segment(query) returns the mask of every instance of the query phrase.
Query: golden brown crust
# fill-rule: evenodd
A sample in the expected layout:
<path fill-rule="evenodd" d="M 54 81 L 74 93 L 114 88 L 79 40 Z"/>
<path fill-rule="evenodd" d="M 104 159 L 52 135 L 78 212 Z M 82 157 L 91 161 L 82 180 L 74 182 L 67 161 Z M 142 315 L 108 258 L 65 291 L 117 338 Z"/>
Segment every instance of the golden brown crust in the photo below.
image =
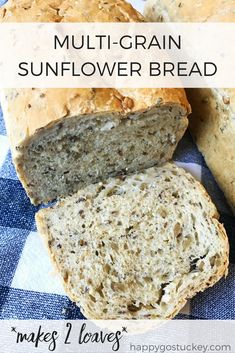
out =
<path fill-rule="evenodd" d="M 13 148 L 23 142 L 26 142 L 38 129 L 52 125 L 60 120 L 74 116 L 96 113 L 104 113 L 111 112 L 120 114 L 120 120 L 124 116 L 134 112 L 147 110 L 156 105 L 173 104 L 178 104 L 185 108 L 185 116 L 190 112 L 190 108 L 187 102 L 184 90 L 173 89 L 169 90 L 163 89 L 121 89 L 118 91 L 114 89 L 23 89 L 15 90 L 5 90 L 5 99 L 2 100 L 5 105 L 4 112 L 6 115 L 6 124 L 9 137 Z"/>
<path fill-rule="evenodd" d="M 112 89 L 33 89 L 22 89 L 7 91 L 8 99 L 2 98 L 3 102 L 7 128 L 13 148 L 29 138 L 34 134 L 37 129 L 47 126 L 61 119 L 81 114 L 97 113 L 102 112 L 114 112 L 124 115 L 131 112 L 146 110 L 157 104 L 160 100 L 162 105 L 168 103 L 175 104 L 179 104 L 186 109 L 186 114 L 190 113 L 190 107 L 187 101 L 184 90 L 180 89 L 120 89 L 119 91 Z M 14 0 L 10 0 L 5 6 L 0 9 L 0 22 L 85 22 L 127 22 L 132 21 L 139 22 L 143 21 L 143 17 L 129 4 L 122 0 L 81 0 L 78 2 L 74 0 L 52 0 L 48 1 L 40 0 L 24 0 L 18 1 Z"/>
<path fill-rule="evenodd" d="M 142 15 L 135 10 L 131 5 L 123 0 L 91 0 L 87 1 L 85 0 L 81 1 L 71 0 L 26 0 L 10 0 L 4 7 L 0 9 L 0 21 L 3 22 L 131 22 L 129 21 L 138 22 L 143 21 Z"/>

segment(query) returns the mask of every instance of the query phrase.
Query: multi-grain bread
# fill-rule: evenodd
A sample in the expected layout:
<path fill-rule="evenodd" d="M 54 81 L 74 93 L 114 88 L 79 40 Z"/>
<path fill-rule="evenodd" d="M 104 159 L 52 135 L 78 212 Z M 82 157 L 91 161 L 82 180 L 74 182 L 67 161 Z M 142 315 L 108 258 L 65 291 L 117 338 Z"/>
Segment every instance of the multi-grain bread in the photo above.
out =
<path fill-rule="evenodd" d="M 127 173 L 142 169 L 157 164 L 161 164 L 170 159 L 178 142 L 186 130 L 188 122 L 187 117 L 190 111 L 184 90 L 176 89 L 25 89 L 14 90 L 5 91 L 2 95 L 2 102 L 7 129 L 11 144 L 14 163 L 19 177 L 32 202 L 36 204 L 54 199 L 74 192 L 83 186 L 123 172 Z M 143 21 L 143 17 L 129 4 L 122 0 L 55 0 L 46 1 L 10 0 L 0 11 L 0 22 L 75 22 Z"/>
<path fill-rule="evenodd" d="M 235 215 L 235 89 L 214 89 L 202 88 L 200 89 L 188 89 L 187 94 L 193 113 L 190 119 L 189 127 L 199 149 L 203 154 L 208 165 L 225 195 Z M 145 9 L 146 20 L 153 21 L 196 22 L 235 22 L 235 0 L 207 0 L 206 2 L 201 0 L 185 0 L 181 1 L 161 0 L 148 0 Z"/>
<path fill-rule="evenodd" d="M 176 315 L 190 297 L 212 285 L 227 273 L 228 259 L 228 241 L 223 225 L 218 222 L 218 215 L 215 207 L 201 184 L 182 169 L 168 162 L 165 166 L 151 168 L 139 174 L 117 178 L 112 178 L 102 183 L 88 186 L 74 195 L 63 200 L 51 208 L 40 210 L 36 216 L 38 230 L 43 236 L 52 259 L 62 277 L 65 288 L 71 300 L 77 303 L 86 317 L 94 319 L 129 319 L 170 318 Z"/>

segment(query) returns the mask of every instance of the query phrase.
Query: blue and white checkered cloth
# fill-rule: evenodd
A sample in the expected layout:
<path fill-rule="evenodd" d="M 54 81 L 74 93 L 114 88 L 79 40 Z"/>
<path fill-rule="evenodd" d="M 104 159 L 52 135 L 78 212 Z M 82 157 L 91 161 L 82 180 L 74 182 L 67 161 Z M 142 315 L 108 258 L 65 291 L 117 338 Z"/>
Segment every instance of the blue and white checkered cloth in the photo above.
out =
<path fill-rule="evenodd" d="M 0 111 L 0 319 L 82 319 L 83 317 L 78 308 L 66 297 L 60 281 L 52 266 L 48 255 L 36 230 L 34 216 L 37 208 L 31 205 L 17 177 L 13 166 L 3 118 Z M 207 167 L 202 156 L 198 151 L 191 138 L 188 131 L 176 150 L 174 157 L 175 161 L 190 172 L 203 183 L 216 205 L 221 215 L 221 220 L 224 224 L 230 240 L 230 264 L 229 275 L 214 286 L 190 300 L 178 318 L 201 319 L 235 319 L 235 219 L 232 215 L 224 197 Z M 139 1 L 134 0 L 134 5 L 138 8 Z M 0 5 L 6 1 L 0 0 Z"/>
<path fill-rule="evenodd" d="M 0 113 L 0 319 L 68 319 L 83 318 L 79 310 L 65 295 L 59 279 L 53 269 L 47 252 L 39 236 L 36 231 L 34 217 L 37 208 L 31 205 L 17 177 L 13 166 L 2 115 Z M 180 316 L 182 318 L 215 319 L 235 319 L 235 219 L 232 215 L 222 193 L 215 182 L 201 155 L 192 141 L 191 136 L 187 133 L 180 143 L 174 156 L 175 161 L 193 174 L 197 179 L 201 180 L 216 204 L 221 214 L 221 220 L 224 224 L 230 239 L 231 252 L 230 257 L 230 269 L 228 277 L 203 293 L 198 295 L 188 303 Z"/>

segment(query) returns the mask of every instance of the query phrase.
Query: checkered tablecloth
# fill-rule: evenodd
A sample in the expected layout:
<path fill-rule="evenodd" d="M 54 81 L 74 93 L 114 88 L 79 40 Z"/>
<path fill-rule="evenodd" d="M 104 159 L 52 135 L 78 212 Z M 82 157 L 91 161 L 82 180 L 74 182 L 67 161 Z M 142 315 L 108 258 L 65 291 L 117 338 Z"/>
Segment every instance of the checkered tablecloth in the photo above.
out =
<path fill-rule="evenodd" d="M 54 272 L 48 255 L 36 230 L 34 216 L 37 208 L 31 205 L 18 179 L 13 166 L 3 119 L 0 111 L 0 319 L 79 319 L 83 318 L 78 308 L 66 297 L 59 278 Z M 221 220 L 224 224 L 230 240 L 230 267 L 228 277 L 203 293 L 190 300 L 178 318 L 201 319 L 235 319 L 235 219 L 232 215 L 222 193 L 193 142 L 188 132 L 180 143 L 174 156 L 174 160 L 190 172 L 203 183 L 216 205 L 221 215 Z M 142 10 L 143 6 L 142 1 L 134 0 L 132 2 L 138 10 Z M 0 0 L 0 5 L 5 1 Z"/>

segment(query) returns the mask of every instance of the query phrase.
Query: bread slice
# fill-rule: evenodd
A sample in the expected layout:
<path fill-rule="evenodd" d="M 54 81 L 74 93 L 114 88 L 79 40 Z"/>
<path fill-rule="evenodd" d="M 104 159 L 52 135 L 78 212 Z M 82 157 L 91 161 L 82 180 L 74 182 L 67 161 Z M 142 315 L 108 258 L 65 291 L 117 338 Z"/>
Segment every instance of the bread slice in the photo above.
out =
<path fill-rule="evenodd" d="M 130 319 L 171 318 L 176 315 L 190 297 L 212 285 L 227 273 L 228 261 L 228 241 L 223 225 L 218 222 L 218 215 L 215 207 L 203 187 L 190 175 L 174 164 L 168 163 L 164 166 L 151 168 L 139 174 L 117 178 L 111 178 L 105 182 L 89 186 L 50 208 L 41 210 L 36 215 L 38 230 L 43 235 L 53 261 L 62 277 L 65 289 L 72 301 L 77 303 L 86 317 L 93 319 Z"/>
<path fill-rule="evenodd" d="M 65 196 L 73 193 L 84 186 L 124 172 L 134 172 L 157 164 L 161 164 L 170 159 L 188 124 L 187 116 L 190 112 L 190 107 L 183 89 L 24 89 L 13 89 L 2 92 L 1 99 L 7 130 L 11 145 L 13 159 L 19 178 L 33 204 L 45 203 L 60 196 Z M 26 0 L 10 0 L 0 10 L 0 22 L 140 22 L 144 21 L 143 16 L 136 11 L 130 4 L 122 0 L 47 0 L 30 1 Z"/>

